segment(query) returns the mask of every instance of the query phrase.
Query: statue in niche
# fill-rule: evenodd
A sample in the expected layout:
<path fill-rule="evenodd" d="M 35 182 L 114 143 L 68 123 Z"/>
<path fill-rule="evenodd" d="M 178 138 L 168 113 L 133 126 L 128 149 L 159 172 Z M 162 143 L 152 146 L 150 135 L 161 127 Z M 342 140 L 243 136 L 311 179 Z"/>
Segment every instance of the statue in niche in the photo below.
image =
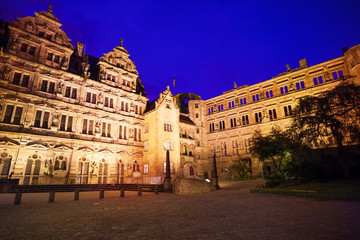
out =
<path fill-rule="evenodd" d="M 131 128 L 129 130 L 129 137 L 132 138 L 134 137 L 134 130 L 135 129 Z"/>
<path fill-rule="evenodd" d="M 63 67 L 67 67 L 68 61 L 66 56 L 64 56 L 61 61 L 60 66 Z"/>
<path fill-rule="evenodd" d="M 330 75 L 328 71 L 325 71 L 324 75 L 325 81 L 331 80 L 330 79 Z"/>
<path fill-rule="evenodd" d="M 57 85 L 57 93 L 62 93 L 64 85 L 60 80 Z"/>
<path fill-rule="evenodd" d="M 104 80 L 106 77 L 106 71 L 105 73 L 104 69 L 101 68 L 100 73 L 100 80 Z"/>
<path fill-rule="evenodd" d="M 293 82 L 291 82 L 289 87 L 290 89 L 290 91 L 295 90 Z"/>
<path fill-rule="evenodd" d="M 10 41 L 10 45 L 9 48 L 13 50 L 17 50 L 18 42 L 18 37 L 15 33 L 12 38 L 12 41 Z"/>
<path fill-rule="evenodd" d="M 90 175 L 95 176 L 99 175 L 98 174 L 98 167 L 95 161 L 93 161 L 90 167 Z"/>
<path fill-rule="evenodd" d="M 98 97 L 98 104 L 103 104 L 103 102 L 104 98 L 102 93 L 100 93 Z"/>
<path fill-rule="evenodd" d="M 61 115 L 57 112 L 56 111 L 53 115 L 52 120 L 52 126 L 54 126 L 58 127 L 59 121 L 59 115 Z"/>
<path fill-rule="evenodd" d="M 97 121 L 95 125 L 95 133 L 100 133 L 101 131 L 101 125 L 100 121 Z"/>
<path fill-rule="evenodd" d="M 0 73 L 1 78 L 7 81 L 8 81 L 10 77 L 10 73 L 11 71 L 9 67 L 7 66 L 6 65 Z"/>
<path fill-rule="evenodd" d="M 44 174 L 51 177 L 53 176 L 54 167 L 52 163 L 52 160 L 46 160 L 45 163 L 45 169 Z"/>

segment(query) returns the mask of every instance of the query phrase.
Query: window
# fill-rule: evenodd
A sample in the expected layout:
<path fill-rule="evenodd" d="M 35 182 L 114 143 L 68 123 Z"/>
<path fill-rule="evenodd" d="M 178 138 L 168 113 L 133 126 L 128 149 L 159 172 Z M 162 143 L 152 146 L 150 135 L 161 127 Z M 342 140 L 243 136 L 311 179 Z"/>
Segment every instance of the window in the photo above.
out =
<path fill-rule="evenodd" d="M 292 112 L 291 105 L 287 106 L 284 106 L 284 112 L 285 116 L 290 116 L 292 114 L 291 110 Z"/>
<path fill-rule="evenodd" d="M 255 119 L 256 123 L 258 123 L 262 122 L 262 113 L 260 112 L 256 113 L 255 114 Z"/>
<path fill-rule="evenodd" d="M 232 128 L 235 127 L 236 127 L 236 118 L 232 118 L 231 120 L 230 118 L 230 124 Z"/>
<path fill-rule="evenodd" d="M 85 100 L 86 102 L 96 104 L 97 99 L 97 95 L 96 93 L 88 92 L 87 92 L 86 96 L 86 100 Z"/>
<path fill-rule="evenodd" d="M 194 107 L 197 108 L 198 108 L 198 102 L 197 104 L 196 102 Z"/>
<path fill-rule="evenodd" d="M 149 129 L 149 125 L 147 125 L 149 124 L 145 125 L 145 133 L 148 133 Z"/>
<path fill-rule="evenodd" d="M 220 130 L 224 130 L 225 128 L 225 121 L 223 120 L 219 122 L 220 128 Z"/>
<path fill-rule="evenodd" d="M 231 101 L 227 104 L 229 104 L 229 108 L 233 108 L 234 106 L 234 101 Z"/>
<path fill-rule="evenodd" d="M 226 142 L 222 142 L 221 145 L 221 155 L 222 157 L 227 156 L 227 153 Z"/>
<path fill-rule="evenodd" d="M 270 98 L 273 97 L 273 92 L 271 89 L 270 91 L 266 91 L 266 98 Z"/>
<path fill-rule="evenodd" d="M 253 102 L 259 101 L 259 94 L 256 94 L 252 96 L 253 100 Z"/>
<path fill-rule="evenodd" d="M 305 88 L 305 84 L 304 81 L 299 81 L 301 82 L 296 82 L 296 88 L 297 90 L 304 89 Z"/>
<path fill-rule="evenodd" d="M 210 123 L 210 132 L 211 132 L 215 131 L 214 124 L 215 123 Z"/>
<path fill-rule="evenodd" d="M 338 78 L 337 72 L 333 72 L 332 75 L 333 73 L 333 79 L 335 80 L 339 79 Z"/>
<path fill-rule="evenodd" d="M 338 73 L 340 79 L 344 79 L 343 71 L 341 70 L 339 70 Z"/>
<path fill-rule="evenodd" d="M 35 118 L 34 127 L 44 128 L 48 128 L 49 122 L 49 117 L 50 113 L 46 111 L 38 110 L 37 110 Z"/>
<path fill-rule="evenodd" d="M 44 37 L 45 35 L 45 33 L 43 32 L 39 32 L 38 36 L 39 34 L 39 37 Z"/>
<path fill-rule="evenodd" d="M 57 54 L 54 58 L 54 62 L 59 63 L 60 61 L 60 56 L 58 55 Z"/>
<path fill-rule="evenodd" d="M 269 110 L 269 116 L 270 120 L 273 120 L 277 118 L 276 111 L 275 109 L 271 109 L 273 110 Z"/>
<path fill-rule="evenodd" d="M 197 112 L 195 115 L 196 118 L 199 118 L 199 114 Z"/>
<path fill-rule="evenodd" d="M 170 173 L 174 173 L 173 170 L 173 163 L 170 163 Z M 166 161 L 164 164 L 164 173 L 166 173 Z"/>
<path fill-rule="evenodd" d="M 248 125 L 249 124 L 249 120 L 248 115 L 244 115 L 243 117 L 242 115 L 242 124 L 244 125 Z"/>
<path fill-rule="evenodd" d="M 109 123 L 103 122 L 102 125 L 102 137 L 111 137 L 111 124 Z"/>
<path fill-rule="evenodd" d="M 14 77 L 12 83 L 12 84 L 24 87 L 28 87 L 30 76 L 31 75 L 24 74 L 17 72 L 15 72 Z"/>
<path fill-rule="evenodd" d="M 105 97 L 104 106 L 107 107 L 113 108 L 114 107 L 113 102 L 114 102 L 113 98 Z"/>
<path fill-rule="evenodd" d="M 83 127 L 82 134 L 84 134 L 93 135 L 94 129 L 94 120 L 84 119 L 83 122 Z"/>
<path fill-rule="evenodd" d="M 173 146 L 171 141 L 164 141 L 164 149 L 167 150 L 173 150 Z"/>
<path fill-rule="evenodd" d="M 148 164 L 144 164 L 144 174 L 148 174 L 149 169 L 149 165 Z"/>
<path fill-rule="evenodd" d="M 238 144 L 237 140 L 233 141 L 232 140 L 233 151 L 233 155 L 238 155 L 239 154 L 238 149 Z"/>
<path fill-rule="evenodd" d="M 21 46 L 20 51 L 25 52 L 27 52 L 28 44 L 24 44 L 24 42 Z"/>
<path fill-rule="evenodd" d="M 200 133 L 200 129 L 198 128 L 197 127 L 196 133 L 199 134 Z"/>
<path fill-rule="evenodd" d="M 60 125 L 60 129 L 61 131 L 65 131 L 72 132 L 73 118 L 73 116 L 62 115 L 61 118 Z"/>
<path fill-rule="evenodd" d="M 14 124 L 19 125 L 21 120 L 22 115 L 23 107 L 11 105 L 7 105 L 5 112 L 5 115 L 3 121 L 5 123 Z"/>
<path fill-rule="evenodd" d="M 222 111 L 223 109 L 223 104 L 219 104 L 218 107 L 218 111 Z"/>
<path fill-rule="evenodd" d="M 51 81 L 45 80 L 43 80 L 42 83 L 40 91 L 45 92 L 52 93 L 53 95 L 55 87 L 55 83 Z"/>
<path fill-rule="evenodd" d="M 67 86 L 65 89 L 65 97 L 75 99 L 77 98 L 77 88 L 74 88 L 70 86 Z M 88 95 L 86 98 L 87 101 L 88 97 Z"/>
<path fill-rule="evenodd" d="M 209 110 L 209 114 L 212 113 L 213 113 L 213 107 L 211 107 L 207 110 Z"/>
<path fill-rule="evenodd" d="M 144 151 L 148 151 L 149 149 L 149 142 L 147 141 L 145 142 L 144 143 Z"/>
<path fill-rule="evenodd" d="M 48 53 L 47 58 L 47 60 L 52 61 L 54 54 L 52 53 Z"/>
<path fill-rule="evenodd" d="M 30 56 L 31 55 L 35 55 L 36 47 L 32 46 L 30 46 L 29 51 Z"/>
<path fill-rule="evenodd" d="M 120 125 L 119 128 L 119 139 L 125 139 L 126 141 L 127 137 L 127 127 L 125 126 Z"/>
<path fill-rule="evenodd" d="M 281 94 L 288 93 L 288 86 L 283 86 L 285 87 L 280 87 L 280 90 Z"/>
<path fill-rule="evenodd" d="M 314 85 L 323 84 L 323 80 L 322 76 L 318 76 L 320 77 L 315 77 L 313 78 L 314 84 Z"/>
<path fill-rule="evenodd" d="M 246 98 L 241 98 L 240 101 L 240 105 L 242 105 L 246 104 Z"/>
<path fill-rule="evenodd" d="M 172 125 L 170 124 L 164 123 L 164 131 L 171 132 L 172 132 Z"/>

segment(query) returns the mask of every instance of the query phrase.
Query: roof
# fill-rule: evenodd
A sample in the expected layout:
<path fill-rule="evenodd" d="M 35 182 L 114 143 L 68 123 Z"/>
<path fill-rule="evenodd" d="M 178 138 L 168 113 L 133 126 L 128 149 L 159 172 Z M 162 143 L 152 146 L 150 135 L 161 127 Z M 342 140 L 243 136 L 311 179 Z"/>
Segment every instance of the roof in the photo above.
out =
<path fill-rule="evenodd" d="M 179 118 L 180 122 L 192 125 L 196 125 L 188 116 L 180 114 Z"/>
<path fill-rule="evenodd" d="M 151 111 L 155 109 L 156 103 L 155 105 L 156 100 L 154 100 L 150 102 L 147 102 L 146 108 L 144 114 Z"/>

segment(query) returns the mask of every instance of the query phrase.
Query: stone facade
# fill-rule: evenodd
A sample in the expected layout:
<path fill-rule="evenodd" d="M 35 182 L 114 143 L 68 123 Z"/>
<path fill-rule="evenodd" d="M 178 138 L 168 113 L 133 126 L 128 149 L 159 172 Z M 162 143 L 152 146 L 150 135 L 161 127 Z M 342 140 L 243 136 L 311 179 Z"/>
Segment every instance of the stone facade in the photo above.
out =
<path fill-rule="evenodd" d="M 0 171 L 2 177 L 19 178 L 21 184 L 100 183 L 136 182 L 141 175 L 138 162 L 142 162 L 143 148 L 142 136 L 144 129 L 144 119 L 143 112 L 146 106 L 147 99 L 134 64 L 122 44 L 98 59 L 84 53 L 84 45 L 78 42 L 75 50 L 66 34 L 60 29 L 61 25 L 50 9 L 39 13 L 35 13 L 35 17 L 27 17 L 8 23 L 8 43 L 0 52 L 0 97 L 1 101 L 0 122 Z"/>
<path fill-rule="evenodd" d="M 154 102 L 149 102 L 135 66 L 121 40 L 119 45 L 99 59 L 85 53 L 83 43 L 78 42 L 75 49 L 66 34 L 61 30 L 61 24 L 50 10 L 35 13 L 35 17 L 25 17 L 9 23 L 0 22 L 0 173 L 2 178 L 20 179 L 20 184 L 124 183 L 161 183 L 165 175 L 166 151 L 170 153 L 171 173 L 174 178 L 188 178 L 197 179 L 212 178 L 213 155 L 216 155 L 220 178 L 229 176 L 228 167 L 236 160 L 248 160 L 255 175 L 262 175 L 262 164 L 250 155 L 249 148 L 254 132 L 259 130 L 266 134 L 275 126 L 284 129 L 290 123 L 291 113 L 299 98 L 308 95 L 315 95 L 332 88 L 342 81 L 360 82 L 360 44 L 344 51 L 344 56 L 308 67 L 305 59 L 300 60 L 300 67 L 292 70 L 287 65 L 287 72 L 252 86 L 237 86 L 221 95 L 205 100 L 192 93 L 172 95 L 169 86 Z"/>

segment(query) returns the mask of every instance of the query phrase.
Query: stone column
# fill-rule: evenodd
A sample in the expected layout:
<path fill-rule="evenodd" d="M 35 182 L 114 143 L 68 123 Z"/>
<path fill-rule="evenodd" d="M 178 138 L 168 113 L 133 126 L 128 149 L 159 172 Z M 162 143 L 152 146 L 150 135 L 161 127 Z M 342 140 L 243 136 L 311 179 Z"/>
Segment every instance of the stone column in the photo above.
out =
<path fill-rule="evenodd" d="M 167 150 L 166 155 L 166 173 L 163 185 L 164 191 L 165 192 L 172 192 L 173 190 L 172 184 L 171 183 L 170 166 L 170 157 L 169 150 Z"/>

